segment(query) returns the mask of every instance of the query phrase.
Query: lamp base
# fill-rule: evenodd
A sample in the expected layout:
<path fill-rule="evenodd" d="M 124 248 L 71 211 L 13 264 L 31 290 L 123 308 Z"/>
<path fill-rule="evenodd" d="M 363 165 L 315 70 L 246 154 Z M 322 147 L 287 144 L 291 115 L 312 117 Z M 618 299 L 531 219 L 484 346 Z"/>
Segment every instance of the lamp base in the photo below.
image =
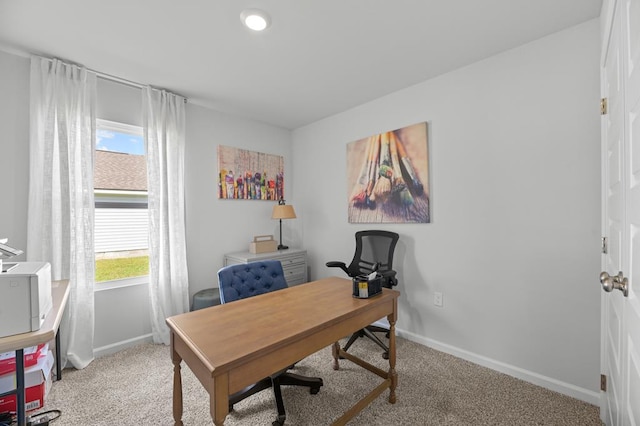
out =
<path fill-rule="evenodd" d="M 277 248 L 279 250 L 284 250 L 289 248 L 290 247 L 280 244 L 279 244 Z"/>

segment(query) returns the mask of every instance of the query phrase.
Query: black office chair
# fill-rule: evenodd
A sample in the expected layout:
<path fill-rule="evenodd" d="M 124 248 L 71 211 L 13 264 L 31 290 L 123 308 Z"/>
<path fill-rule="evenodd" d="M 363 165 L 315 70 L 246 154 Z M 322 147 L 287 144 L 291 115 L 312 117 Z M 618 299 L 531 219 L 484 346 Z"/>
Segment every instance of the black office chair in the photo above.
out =
<path fill-rule="evenodd" d="M 344 262 L 330 261 L 326 263 L 326 267 L 340 267 L 349 277 L 356 277 L 360 275 L 367 275 L 377 269 L 377 273 L 382 276 L 382 286 L 389 288 L 397 285 L 396 273 L 393 269 L 393 261 L 394 251 L 399 237 L 397 233 L 381 230 L 366 230 L 355 233 L 356 247 L 354 256 L 348 267 Z M 388 339 L 389 329 L 377 326 L 370 325 L 352 335 L 344 348 L 346 352 L 358 337 L 367 337 L 377 344 L 384 350 L 383 357 L 388 360 L 389 348 L 373 333 L 378 332 L 384 332 Z"/>
<path fill-rule="evenodd" d="M 218 273 L 221 303 L 227 303 L 237 300 L 287 288 L 287 284 L 280 261 L 272 260 L 266 260 L 242 264 L 231 265 L 220 269 Z M 323 384 L 322 379 L 302 376 L 287 371 L 292 366 L 263 379 L 230 396 L 229 401 L 229 411 L 233 410 L 234 404 L 262 390 L 269 388 L 273 389 L 278 413 L 277 418 L 272 425 L 283 425 L 286 417 L 281 390 L 282 385 L 308 386 L 311 394 L 317 394 Z"/>

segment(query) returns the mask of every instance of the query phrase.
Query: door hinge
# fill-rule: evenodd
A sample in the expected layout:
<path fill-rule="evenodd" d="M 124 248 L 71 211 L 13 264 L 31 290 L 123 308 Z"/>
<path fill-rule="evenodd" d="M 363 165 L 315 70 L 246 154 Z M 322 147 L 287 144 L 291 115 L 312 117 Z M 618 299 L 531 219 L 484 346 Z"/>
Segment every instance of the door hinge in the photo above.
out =
<path fill-rule="evenodd" d="M 607 237 L 602 237 L 601 247 L 601 251 L 603 254 L 607 254 L 608 252 L 608 241 Z"/>
<path fill-rule="evenodd" d="M 600 109 L 601 115 L 606 115 L 608 111 L 607 102 L 607 98 L 602 98 L 601 100 Z"/>
<path fill-rule="evenodd" d="M 600 379 L 600 390 L 604 392 L 606 392 L 607 388 L 607 376 L 603 374 L 601 374 Z"/>

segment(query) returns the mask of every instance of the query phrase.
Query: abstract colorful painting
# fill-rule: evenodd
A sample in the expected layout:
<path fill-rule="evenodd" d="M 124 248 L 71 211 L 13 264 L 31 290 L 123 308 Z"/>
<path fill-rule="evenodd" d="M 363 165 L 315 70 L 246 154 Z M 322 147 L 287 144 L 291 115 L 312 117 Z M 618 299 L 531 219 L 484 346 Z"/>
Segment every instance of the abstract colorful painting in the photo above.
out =
<path fill-rule="evenodd" d="M 419 123 L 352 142 L 347 145 L 348 223 L 430 223 L 430 204 L 428 158 L 427 123 Z"/>
<path fill-rule="evenodd" d="M 280 156 L 219 145 L 217 150 L 218 162 L 218 198 L 225 199 L 271 200 L 284 199 L 284 157 Z"/>

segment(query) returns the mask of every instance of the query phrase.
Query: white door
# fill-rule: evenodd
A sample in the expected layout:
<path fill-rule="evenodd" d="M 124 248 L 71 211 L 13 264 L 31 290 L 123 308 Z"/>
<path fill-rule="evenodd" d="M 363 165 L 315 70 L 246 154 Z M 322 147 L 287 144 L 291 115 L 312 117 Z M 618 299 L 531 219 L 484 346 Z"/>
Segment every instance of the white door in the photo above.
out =
<path fill-rule="evenodd" d="M 603 97 L 607 99 L 607 112 L 602 119 L 602 148 L 603 233 L 607 240 L 607 252 L 603 255 L 601 281 L 603 289 L 601 308 L 602 326 L 601 349 L 601 362 L 602 372 L 606 377 L 606 391 L 602 392 L 601 409 L 601 418 L 609 426 L 640 425 L 640 169 L 640 0 L 604 1 L 602 20 L 603 25 L 602 86 Z"/>

